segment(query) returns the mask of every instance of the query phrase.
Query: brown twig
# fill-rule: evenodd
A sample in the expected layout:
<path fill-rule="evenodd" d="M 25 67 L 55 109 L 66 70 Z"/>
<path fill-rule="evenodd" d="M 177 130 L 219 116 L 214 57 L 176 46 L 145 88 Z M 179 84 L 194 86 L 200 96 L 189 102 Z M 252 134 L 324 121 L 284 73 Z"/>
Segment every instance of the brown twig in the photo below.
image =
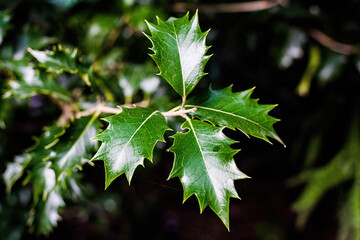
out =
<path fill-rule="evenodd" d="M 336 41 L 328 36 L 324 33 L 317 29 L 312 29 L 309 31 L 309 35 L 322 45 L 330 49 L 335 52 L 346 55 L 351 55 L 359 52 L 359 49 L 352 45 L 341 43 Z"/>
<path fill-rule="evenodd" d="M 208 12 L 215 13 L 213 12 L 225 13 L 248 12 L 258 11 L 268 9 L 278 5 L 287 5 L 287 0 L 268 1 L 264 0 L 250 2 L 234 3 L 230 3 L 208 4 L 201 4 L 181 3 L 176 3 L 172 5 L 172 10 L 176 12 L 186 12 L 192 10 L 198 9 L 202 12 Z"/>
<path fill-rule="evenodd" d="M 92 115 L 96 113 L 101 113 L 118 114 L 122 111 L 120 107 L 132 108 L 136 106 L 140 106 L 140 105 L 144 106 L 145 102 L 140 102 L 136 104 L 129 105 L 129 104 L 119 106 L 115 108 L 116 107 L 110 107 L 105 105 L 105 102 L 100 101 L 95 107 L 82 111 L 76 113 L 76 118 Z M 187 109 L 180 109 L 176 111 L 161 112 L 165 117 L 169 117 L 180 116 L 185 118 L 187 113 L 189 113 L 196 112 L 197 108 Z"/>
<path fill-rule="evenodd" d="M 98 100 L 98 104 L 94 107 L 89 109 L 83 110 L 85 111 L 80 111 L 76 113 L 76 118 L 80 118 L 80 117 L 92 115 L 96 113 L 97 112 L 101 113 L 118 114 L 121 112 L 121 107 L 132 108 L 136 107 L 134 106 L 146 107 L 150 104 L 149 103 L 148 101 L 143 101 L 133 104 L 126 104 L 120 105 L 117 107 L 110 107 L 105 105 L 106 103 L 100 100 Z"/>
<path fill-rule="evenodd" d="M 63 101 L 57 98 L 50 96 L 51 101 L 57 105 L 58 105 L 62 112 L 61 116 L 59 118 L 58 123 L 60 126 L 64 126 L 70 121 L 73 119 L 74 119 L 74 106 L 71 104 Z"/>
<path fill-rule="evenodd" d="M 180 110 L 173 112 L 172 111 L 166 112 L 162 112 L 163 116 L 168 117 L 180 116 L 184 118 L 187 118 L 185 117 L 187 113 L 192 113 L 197 111 L 197 108 L 187 109 L 188 110 L 184 109 L 181 108 Z"/>

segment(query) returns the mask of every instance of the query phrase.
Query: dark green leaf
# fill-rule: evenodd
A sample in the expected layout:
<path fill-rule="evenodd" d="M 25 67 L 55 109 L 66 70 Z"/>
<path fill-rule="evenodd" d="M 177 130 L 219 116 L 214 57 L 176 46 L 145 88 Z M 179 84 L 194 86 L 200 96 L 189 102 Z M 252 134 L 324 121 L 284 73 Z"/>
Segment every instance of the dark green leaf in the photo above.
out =
<path fill-rule="evenodd" d="M 77 54 L 77 50 L 70 51 L 69 49 L 63 49 L 61 45 L 57 46 L 59 47 L 54 47 L 53 51 L 40 51 L 34 50 L 30 48 L 28 50 L 31 55 L 39 61 L 40 65 L 50 72 L 60 73 L 62 72 L 77 73 L 79 70 L 79 64 Z"/>
<path fill-rule="evenodd" d="M 11 80 L 9 84 L 11 88 L 3 94 L 5 98 L 12 96 L 21 99 L 28 98 L 39 94 L 48 95 L 66 102 L 72 102 L 71 96 L 70 96 L 69 92 L 51 78 L 51 76 L 33 69 L 30 65 L 21 69 L 22 72 L 18 74 L 23 74 L 25 80 L 19 81 Z"/>
<path fill-rule="evenodd" d="M 37 204 L 35 206 L 30 212 L 30 217 L 29 215 L 28 223 L 30 226 L 30 231 L 34 231 L 37 233 L 48 233 L 52 231 L 53 227 L 57 225 L 57 223 L 61 218 L 59 214 L 59 211 L 61 207 L 65 206 L 65 203 L 62 197 L 58 191 L 52 191 L 47 198 L 44 199 Z"/>
<path fill-rule="evenodd" d="M 208 33 L 209 32 L 201 32 L 198 21 L 197 11 L 190 21 L 188 20 L 189 16 L 188 14 L 181 18 L 171 18 L 165 22 L 158 18 L 158 26 L 147 22 L 148 27 L 152 35 L 148 37 L 154 46 L 150 49 L 155 53 L 150 55 L 159 67 L 160 71 L 159 75 L 166 79 L 176 92 L 184 98 L 192 91 L 199 81 L 205 74 L 203 71 L 206 64 L 210 56 L 205 55 L 209 47 L 205 46 L 205 39 Z"/>
<path fill-rule="evenodd" d="M 125 65 L 123 69 L 119 78 L 119 84 L 123 89 L 125 97 L 125 103 L 131 103 L 132 97 L 136 94 L 138 90 L 142 89 L 146 93 L 150 94 L 156 91 L 159 84 L 159 80 L 156 76 L 154 78 L 155 72 L 154 66 L 150 63 L 141 65 L 129 64 Z"/>
<path fill-rule="evenodd" d="M 93 158 L 93 160 L 104 160 L 106 174 L 105 177 L 105 187 L 107 188 L 114 179 L 124 173 L 130 183 L 132 177 L 135 170 L 138 165 L 143 165 L 144 157 L 152 161 L 153 154 L 153 150 L 157 141 L 164 141 L 164 133 L 167 129 L 165 118 L 159 111 L 155 111 L 145 108 L 137 107 L 133 109 L 122 108 L 122 113 L 108 117 L 103 119 L 109 123 L 109 125 L 105 131 L 97 136 L 96 139 L 103 142 L 99 150 Z"/>
<path fill-rule="evenodd" d="M 350 127 L 350 134 L 345 145 L 328 164 L 320 168 L 313 170 L 305 171 L 298 176 L 295 180 L 295 182 L 307 182 L 306 188 L 294 204 L 293 208 L 298 214 L 298 224 L 303 225 L 311 212 L 325 193 L 331 189 L 352 178 L 356 175 L 357 169 L 356 167 L 358 163 L 360 152 L 359 148 L 360 144 L 359 132 L 356 119 L 355 123 Z"/>
<path fill-rule="evenodd" d="M 50 232 L 60 218 L 58 211 L 61 207 L 65 205 L 64 198 L 77 199 L 81 194 L 81 188 L 78 183 L 78 179 L 77 174 L 74 170 L 81 167 L 86 160 L 90 158 L 90 155 L 97 145 L 97 141 L 93 140 L 98 131 L 98 114 L 78 119 L 71 123 L 70 127 L 66 129 L 62 127 L 53 126 L 45 129 L 44 133 L 39 138 L 35 138 L 36 142 L 32 147 L 28 149 L 28 153 L 24 156 L 19 156 L 16 162 L 9 164 L 4 176 L 5 181 L 8 189 L 26 172 L 25 184 L 31 183 L 33 187 L 33 205 L 28 222 L 33 226 L 30 228 L 38 233 L 46 233 Z"/>
<path fill-rule="evenodd" d="M 263 105 L 259 104 L 257 99 L 250 99 L 253 89 L 246 90 L 241 92 L 233 93 L 231 86 L 221 90 L 210 90 L 209 94 L 204 98 L 195 99 L 185 107 L 196 107 L 197 111 L 192 115 L 211 122 L 216 125 L 233 129 L 238 129 L 247 136 L 251 135 L 269 142 L 268 137 L 271 137 L 283 144 L 283 143 L 276 133 L 273 128 L 273 124 L 279 120 L 268 115 L 268 113 L 277 105 Z"/>
<path fill-rule="evenodd" d="M 322 61 L 317 74 L 319 81 L 323 85 L 336 78 L 339 76 L 347 60 L 345 56 L 340 54 L 335 53 L 331 51 L 328 51 L 326 55 L 324 60 Z"/>
<path fill-rule="evenodd" d="M 352 188 L 347 200 L 341 210 L 340 214 L 339 223 L 338 240 L 352 240 L 360 238 L 360 181 L 355 179 L 355 183 Z"/>
<path fill-rule="evenodd" d="M 201 121 L 188 119 L 182 126 L 183 129 L 188 129 L 189 131 L 185 133 L 176 133 L 174 136 L 174 144 L 169 150 L 175 154 L 174 166 L 171 171 L 169 178 L 178 177 L 183 185 L 184 191 L 184 201 L 188 199 L 191 195 L 195 194 L 199 202 L 201 212 L 209 205 L 212 210 L 216 213 L 228 229 L 229 227 L 229 203 L 230 197 L 239 198 L 235 189 L 233 181 L 237 179 L 242 179 L 248 176 L 239 171 L 233 159 L 233 155 L 238 151 L 229 146 L 235 142 L 227 137 L 222 133 L 222 129 Z"/>
<path fill-rule="evenodd" d="M 10 192 L 12 187 L 14 184 L 23 174 L 24 169 L 26 168 L 28 164 L 30 159 L 26 156 L 20 155 L 22 156 L 16 156 L 14 162 L 10 163 L 8 163 L 5 171 L 3 174 L 3 178 L 6 185 L 7 191 Z"/>
<path fill-rule="evenodd" d="M 5 11 L 0 11 L 0 46 L 2 42 L 7 30 L 9 27 L 9 23 L 11 18 L 9 14 Z"/>
<path fill-rule="evenodd" d="M 75 168 L 81 168 L 84 162 L 91 158 L 89 154 L 97 148 L 97 141 L 92 139 L 98 134 L 99 125 L 97 120 L 98 116 L 96 113 L 95 115 L 87 117 L 83 117 L 79 119 L 72 123 L 70 127 L 66 130 L 66 134 L 58 140 L 61 140 L 55 147 L 51 149 L 49 160 L 53 162 L 53 168 L 56 170 L 58 178 L 65 174 L 69 174 Z"/>

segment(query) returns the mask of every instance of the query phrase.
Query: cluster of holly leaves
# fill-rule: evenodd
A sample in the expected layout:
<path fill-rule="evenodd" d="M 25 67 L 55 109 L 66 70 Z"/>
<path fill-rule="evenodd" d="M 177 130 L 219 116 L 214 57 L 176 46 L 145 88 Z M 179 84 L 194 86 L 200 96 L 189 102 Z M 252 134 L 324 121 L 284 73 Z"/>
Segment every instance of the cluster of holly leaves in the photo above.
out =
<path fill-rule="evenodd" d="M 164 112 L 150 106 L 146 107 L 135 106 L 134 108 L 120 107 L 119 113 L 102 119 L 108 123 L 106 129 L 101 132 L 100 117 L 105 115 L 99 110 L 89 116 L 75 117 L 70 121 L 66 117 L 54 125 L 45 128 L 43 134 L 35 139 L 35 144 L 22 155 L 16 157 L 14 162 L 9 164 L 3 176 L 7 185 L 8 193 L 20 178 L 23 184 L 32 184 L 33 188 L 32 208 L 27 218 L 32 230 L 41 233 L 48 233 L 60 218 L 59 210 L 65 206 L 65 199 L 75 200 L 81 196 L 81 186 L 78 173 L 84 164 L 97 160 L 104 161 L 106 189 L 118 176 L 125 174 L 129 184 L 136 168 L 144 163 L 144 159 L 153 160 L 153 153 L 156 143 L 165 140 L 164 133 L 172 130 L 167 123 L 172 116 L 180 116 L 183 120 L 181 127 L 172 137 L 174 142 L 169 149 L 174 155 L 174 162 L 169 178 L 179 177 L 184 191 L 184 201 L 193 195 L 197 196 L 201 212 L 208 206 L 214 211 L 228 229 L 229 227 L 229 198 L 239 198 L 234 185 L 234 180 L 248 177 L 237 168 L 233 156 L 239 151 L 230 147 L 235 142 L 223 133 L 224 128 L 237 129 L 247 136 L 253 136 L 270 142 L 269 137 L 283 143 L 272 127 L 279 120 L 267 114 L 277 105 L 268 105 L 258 104 L 258 99 L 251 99 L 252 89 L 234 93 L 231 86 L 218 90 L 209 89 L 206 93 L 187 99 L 200 80 L 205 75 L 204 68 L 211 55 L 206 55 L 209 48 L 205 43 L 208 31 L 202 33 L 198 21 L 198 16 L 196 12 L 190 20 L 188 14 L 180 18 L 171 18 L 166 21 L 157 18 L 157 24 L 146 22 L 150 32 L 147 36 L 152 44 L 152 57 L 160 71 L 158 75 L 165 79 L 181 98 L 181 104 Z M 13 72 L 15 78 L 19 78 L 23 81 L 9 81 L 9 88 L 4 94 L 4 98 L 27 98 L 38 94 L 49 95 L 53 101 L 63 106 L 63 117 L 67 107 L 70 113 L 87 109 L 97 104 L 79 102 L 55 80 L 50 76 L 66 73 L 82 80 L 96 94 L 100 96 L 106 95 L 101 84 L 94 76 L 93 71 L 97 66 L 86 64 L 81 61 L 76 50 L 70 50 L 59 45 L 50 50 L 43 51 L 26 49 L 36 61 L 36 67 L 27 65 L 23 67 L 4 66 Z M 155 77 L 133 82 L 124 73 L 119 84 L 123 89 L 127 103 L 132 102 L 131 96 L 141 88 L 148 97 L 156 90 L 159 79 Z M 136 73 L 136 66 L 131 70 Z M 142 75 L 134 73 L 138 78 Z"/>

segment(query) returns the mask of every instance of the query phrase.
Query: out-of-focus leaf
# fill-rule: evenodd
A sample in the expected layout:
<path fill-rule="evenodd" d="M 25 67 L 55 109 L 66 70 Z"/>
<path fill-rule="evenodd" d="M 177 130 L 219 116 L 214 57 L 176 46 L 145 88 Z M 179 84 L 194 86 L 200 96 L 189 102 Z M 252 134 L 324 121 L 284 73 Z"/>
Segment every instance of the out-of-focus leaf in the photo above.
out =
<path fill-rule="evenodd" d="M 118 16 L 107 14 L 96 14 L 92 19 L 88 28 L 84 44 L 87 52 L 96 55 L 90 57 L 94 60 L 99 51 L 104 48 L 105 42 L 108 37 L 110 38 L 115 36 L 110 36 L 112 30 L 119 26 L 121 22 L 120 20 L 120 16 Z M 111 39 L 112 42 L 115 42 L 116 39 Z"/>
<path fill-rule="evenodd" d="M 6 11 L 0 11 L 0 45 L 1 45 L 6 34 L 7 29 L 10 27 L 9 24 L 11 17 Z"/>
<path fill-rule="evenodd" d="M 345 145 L 327 165 L 318 169 L 305 171 L 293 180 L 294 183 L 306 182 L 307 185 L 304 191 L 295 203 L 294 202 L 293 208 L 298 214 L 298 219 L 297 224 L 302 226 L 313 209 L 325 193 L 332 188 L 354 177 L 354 174 L 356 170 L 355 165 L 359 160 L 360 152 L 360 141 L 357 123 L 354 123 L 350 129 L 350 134 Z"/>
<path fill-rule="evenodd" d="M 347 160 L 349 161 L 353 161 L 354 167 L 354 183 L 350 191 L 348 198 L 345 202 L 342 208 L 340 213 L 338 237 L 336 238 L 339 240 L 351 240 L 360 238 L 360 163 L 359 159 L 360 149 L 360 130 L 358 121 L 359 119 L 357 115 L 351 128 L 351 132 L 350 134 L 351 138 L 351 142 L 350 144 L 353 149 L 353 153 L 352 157 Z"/>
<path fill-rule="evenodd" d="M 279 61 L 279 66 L 283 68 L 287 68 L 290 67 L 295 59 L 299 59 L 303 57 L 304 53 L 303 46 L 306 41 L 306 35 L 301 31 L 297 29 L 290 29 L 287 34 L 287 38 L 285 44 L 281 45 L 284 46 L 280 52 Z"/>
<path fill-rule="evenodd" d="M 2 99 L 0 97 L 0 129 L 5 129 L 7 125 L 7 122 L 10 121 L 10 120 L 12 116 L 12 107 L 8 100 Z M 0 148 L 0 156 L 2 151 L 1 150 L 1 145 Z"/>
<path fill-rule="evenodd" d="M 12 192 L 5 196 L 0 201 L 0 215 L 2 220 L 0 222 L 0 232 L 2 240 L 19 240 L 24 239 L 24 235 L 26 234 L 27 230 L 26 226 L 26 222 L 28 218 L 28 207 L 31 201 L 31 193 L 30 189 L 26 188 L 22 188 Z"/>
<path fill-rule="evenodd" d="M 21 156 L 16 156 L 14 162 L 10 163 L 7 164 L 7 167 L 4 173 L 3 174 L 3 178 L 7 188 L 7 192 L 11 192 L 10 191 L 15 182 L 23 175 L 23 171 L 26 167 L 29 162 L 30 159 L 23 155 L 19 155 Z"/>
<path fill-rule="evenodd" d="M 95 0 L 48 0 L 46 1 L 56 6 L 57 7 L 65 9 L 70 8 L 77 4 L 81 2 L 91 2 Z"/>
<path fill-rule="evenodd" d="M 149 38 L 153 45 L 151 49 L 154 53 L 150 55 L 159 67 L 160 71 L 159 75 L 163 77 L 173 87 L 176 92 L 184 98 L 193 90 L 199 81 L 205 74 L 203 70 L 210 56 L 205 54 L 209 48 L 209 47 L 205 45 L 205 41 L 208 31 L 202 33 L 198 22 L 198 15 L 197 11 L 190 21 L 188 20 L 189 16 L 188 12 L 183 18 L 170 18 L 165 22 L 158 18 L 158 25 L 157 26 L 148 22 L 147 24 L 152 36 L 145 35 Z"/>
<path fill-rule="evenodd" d="M 139 31 L 145 31 L 147 27 L 146 22 L 145 24 L 144 19 L 146 19 L 150 22 L 152 22 L 156 16 L 162 19 L 165 15 L 161 8 L 155 8 L 151 5 L 139 5 L 132 9 L 131 11 L 124 13 L 128 15 L 129 21 L 130 26 Z"/>
<path fill-rule="evenodd" d="M 30 217 L 29 215 L 28 223 L 30 226 L 30 231 L 38 233 L 48 233 L 52 231 L 53 227 L 57 225 L 57 223 L 61 218 L 59 214 L 60 208 L 65 206 L 65 203 L 62 197 L 58 191 L 51 191 L 48 197 L 44 199 L 37 204 L 35 206 L 30 212 Z"/>
<path fill-rule="evenodd" d="M 83 165 L 90 158 L 90 154 L 94 151 L 97 145 L 97 141 L 91 139 L 97 134 L 99 126 L 97 119 L 99 115 L 87 116 L 74 121 L 66 130 L 62 127 L 55 126 L 47 128 L 39 138 L 35 138 L 36 142 L 33 147 L 29 148 L 25 158 L 10 164 L 5 172 L 4 177 L 8 188 L 11 188 L 15 181 L 19 179 L 23 173 L 27 173 L 23 184 L 32 184 L 33 188 L 33 206 L 28 221 L 32 230 L 38 233 L 46 233 L 50 232 L 60 218 L 59 209 L 65 205 L 64 198 L 77 199 L 81 194 L 81 188 L 79 185 L 77 174 L 75 170 Z"/>
<path fill-rule="evenodd" d="M 210 88 L 209 93 L 191 101 L 191 104 L 186 104 L 185 107 L 197 108 L 197 111 L 190 114 L 205 120 L 211 121 L 213 124 L 234 129 L 238 129 L 247 136 L 251 135 L 270 142 L 269 137 L 273 138 L 283 144 L 281 140 L 274 130 L 272 125 L 279 120 L 268 115 L 268 113 L 277 105 L 264 105 L 258 104 L 258 99 L 251 99 L 250 97 L 254 89 L 251 89 L 236 93 L 232 93 L 232 87 L 230 86 L 221 90 L 213 90 Z"/>
<path fill-rule="evenodd" d="M 310 50 L 309 59 L 308 65 L 301 79 L 299 84 L 296 89 L 297 93 L 301 96 L 305 96 L 309 93 L 311 85 L 312 80 L 320 64 L 321 57 L 320 55 L 320 51 L 319 47 L 315 46 L 311 46 Z"/>
<path fill-rule="evenodd" d="M 58 38 L 45 36 L 42 33 L 32 28 L 31 28 L 27 25 L 23 26 L 23 31 L 17 40 L 16 46 L 13 53 L 11 57 L 12 60 L 23 60 L 28 48 L 37 49 L 39 49 L 48 46 L 48 45 L 56 43 L 57 39 Z M 28 62 L 27 59 L 26 62 Z"/>
<path fill-rule="evenodd" d="M 92 160 L 103 160 L 105 165 L 105 188 L 107 188 L 111 183 L 114 180 L 122 174 L 125 173 L 129 183 L 137 166 L 143 165 L 144 159 L 146 158 L 152 161 L 154 146 L 159 141 L 164 141 L 164 134 L 167 129 L 165 118 L 159 111 L 155 111 L 145 108 L 137 107 L 132 109 L 122 108 L 122 113 L 108 117 L 103 119 L 109 123 L 107 130 L 96 136 L 96 139 L 101 141 L 102 145 Z"/>
<path fill-rule="evenodd" d="M 239 198 L 233 183 L 233 180 L 247 178 L 247 176 L 238 170 L 234 161 L 233 157 L 238 150 L 233 149 L 229 146 L 235 142 L 222 133 L 223 128 L 219 128 L 207 123 L 201 121 L 188 119 L 182 126 L 182 129 L 188 129 L 189 131 L 185 133 L 177 132 L 174 136 L 174 144 L 169 150 L 175 154 L 174 164 L 170 174 L 169 178 L 178 177 L 183 185 L 184 191 L 184 202 L 192 195 L 195 194 L 199 202 L 201 212 L 209 205 L 212 210 L 217 214 L 227 228 L 229 229 L 229 205 L 230 197 Z"/>
<path fill-rule="evenodd" d="M 40 63 L 39 65 L 45 69 L 50 72 L 54 72 L 58 74 L 64 72 L 68 72 L 73 74 L 78 73 L 81 69 L 80 63 L 77 55 L 78 53 L 76 49 L 72 51 L 66 48 L 64 50 L 60 44 L 58 47 L 54 47 L 53 51 L 40 51 L 34 50 L 30 48 L 28 50 L 31 55 Z"/>
<path fill-rule="evenodd" d="M 91 158 L 89 154 L 93 151 L 95 151 L 98 145 L 97 141 L 92 139 L 98 134 L 99 127 L 99 123 L 97 119 L 98 115 L 94 115 L 89 117 L 83 117 L 79 119 L 72 123 L 70 127 L 66 130 L 66 134 L 61 137 L 58 144 L 52 148 L 50 153 L 49 160 L 53 162 L 53 168 L 55 169 L 58 178 L 61 178 L 63 174 L 69 174 L 73 169 L 77 168 L 81 168 L 84 162 Z"/>
<path fill-rule="evenodd" d="M 355 59 L 355 63 L 356 67 L 360 74 L 360 53 Z"/>
<path fill-rule="evenodd" d="M 150 94 L 156 91 L 159 84 L 159 79 L 154 76 L 156 71 L 151 63 L 148 63 L 144 65 L 139 65 L 129 64 L 125 65 L 123 69 L 119 78 L 119 84 L 123 89 L 125 97 L 125 103 L 129 105 L 132 101 L 132 98 L 137 92 L 140 89 L 144 90 L 144 92 Z"/>
<path fill-rule="evenodd" d="M 352 240 L 360 238 L 360 181 L 355 179 L 355 183 L 352 188 L 347 200 L 341 210 L 340 216 L 339 223 L 340 224 L 337 238 L 339 240 Z"/>
<path fill-rule="evenodd" d="M 15 63 L 10 65 L 8 61 L 5 66 L 10 68 L 8 69 L 13 69 L 14 73 L 22 80 L 19 81 L 13 80 L 9 82 L 10 89 L 4 93 L 4 97 L 7 98 L 11 96 L 22 99 L 31 97 L 40 94 L 52 96 L 63 101 L 68 102 L 72 102 L 71 96 L 68 91 L 64 89 L 61 85 L 57 83 L 47 74 L 34 69 L 31 65 L 25 66 L 18 62 L 13 62 Z"/>
<path fill-rule="evenodd" d="M 343 55 L 338 54 L 331 51 L 328 51 L 327 56 L 326 56 L 317 73 L 317 76 L 319 80 L 320 84 L 324 85 L 325 84 L 329 81 L 333 80 L 339 76 L 346 62 L 346 57 Z"/>

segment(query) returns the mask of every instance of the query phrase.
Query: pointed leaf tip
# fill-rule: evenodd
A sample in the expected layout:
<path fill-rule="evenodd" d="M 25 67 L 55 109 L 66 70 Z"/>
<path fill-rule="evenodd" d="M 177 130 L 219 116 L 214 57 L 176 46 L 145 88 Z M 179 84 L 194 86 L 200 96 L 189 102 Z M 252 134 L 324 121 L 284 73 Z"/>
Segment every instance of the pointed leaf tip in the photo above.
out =
<path fill-rule="evenodd" d="M 206 55 L 208 48 L 205 44 L 205 40 L 204 33 L 201 32 L 198 22 L 197 13 L 189 21 L 189 13 L 181 18 L 171 18 L 167 21 L 163 21 L 158 17 L 158 26 L 147 24 L 151 33 L 151 38 L 149 38 L 153 44 L 153 53 L 152 57 L 162 73 L 162 77 L 165 78 L 178 94 L 185 97 L 192 91 L 200 80 L 204 75 L 204 68 L 210 56 Z"/>
<path fill-rule="evenodd" d="M 276 140 L 280 143 L 285 145 L 276 133 L 273 127 L 274 122 L 275 124 L 279 120 L 267 114 L 277 106 L 273 105 L 266 105 L 258 104 L 258 99 L 252 99 L 251 97 L 254 87 L 241 92 L 233 93 L 232 90 L 232 85 L 231 85 L 221 90 L 213 90 L 210 88 L 208 96 L 206 99 L 198 97 L 190 100 L 190 104 L 188 104 L 184 107 L 197 107 L 197 111 L 190 114 L 203 120 L 207 120 L 216 125 L 227 127 L 234 130 L 237 129 L 239 130 L 249 137 L 250 135 L 264 140 L 269 143 L 272 142 L 267 138 L 270 137 Z"/>
<path fill-rule="evenodd" d="M 142 167 L 145 158 L 152 161 L 153 151 L 157 141 L 164 141 L 164 132 L 168 129 L 164 116 L 158 111 L 153 111 L 153 110 L 137 106 L 131 109 L 123 108 L 121 113 L 106 118 L 109 124 L 106 130 L 97 136 L 98 140 L 102 141 L 102 144 L 92 160 L 103 160 L 105 168 L 105 189 L 111 184 L 111 182 L 124 173 L 130 185 L 133 174 L 138 165 L 142 165 Z"/>
<path fill-rule="evenodd" d="M 215 212 L 227 228 L 229 224 L 229 199 L 232 197 L 238 198 L 234 185 L 234 180 L 248 177 L 238 170 L 232 156 L 238 151 L 229 147 L 234 141 L 225 136 L 222 132 L 222 129 L 202 121 L 188 119 L 182 126 L 182 130 L 188 128 L 189 132 L 183 133 L 179 132 L 174 135 L 174 141 L 173 145 L 169 150 L 175 154 L 174 164 L 169 177 L 178 177 L 180 180 L 184 189 L 184 195 L 183 200 L 184 202 L 191 196 L 195 194 L 199 202 L 199 206 L 201 213 L 208 205 Z"/>

